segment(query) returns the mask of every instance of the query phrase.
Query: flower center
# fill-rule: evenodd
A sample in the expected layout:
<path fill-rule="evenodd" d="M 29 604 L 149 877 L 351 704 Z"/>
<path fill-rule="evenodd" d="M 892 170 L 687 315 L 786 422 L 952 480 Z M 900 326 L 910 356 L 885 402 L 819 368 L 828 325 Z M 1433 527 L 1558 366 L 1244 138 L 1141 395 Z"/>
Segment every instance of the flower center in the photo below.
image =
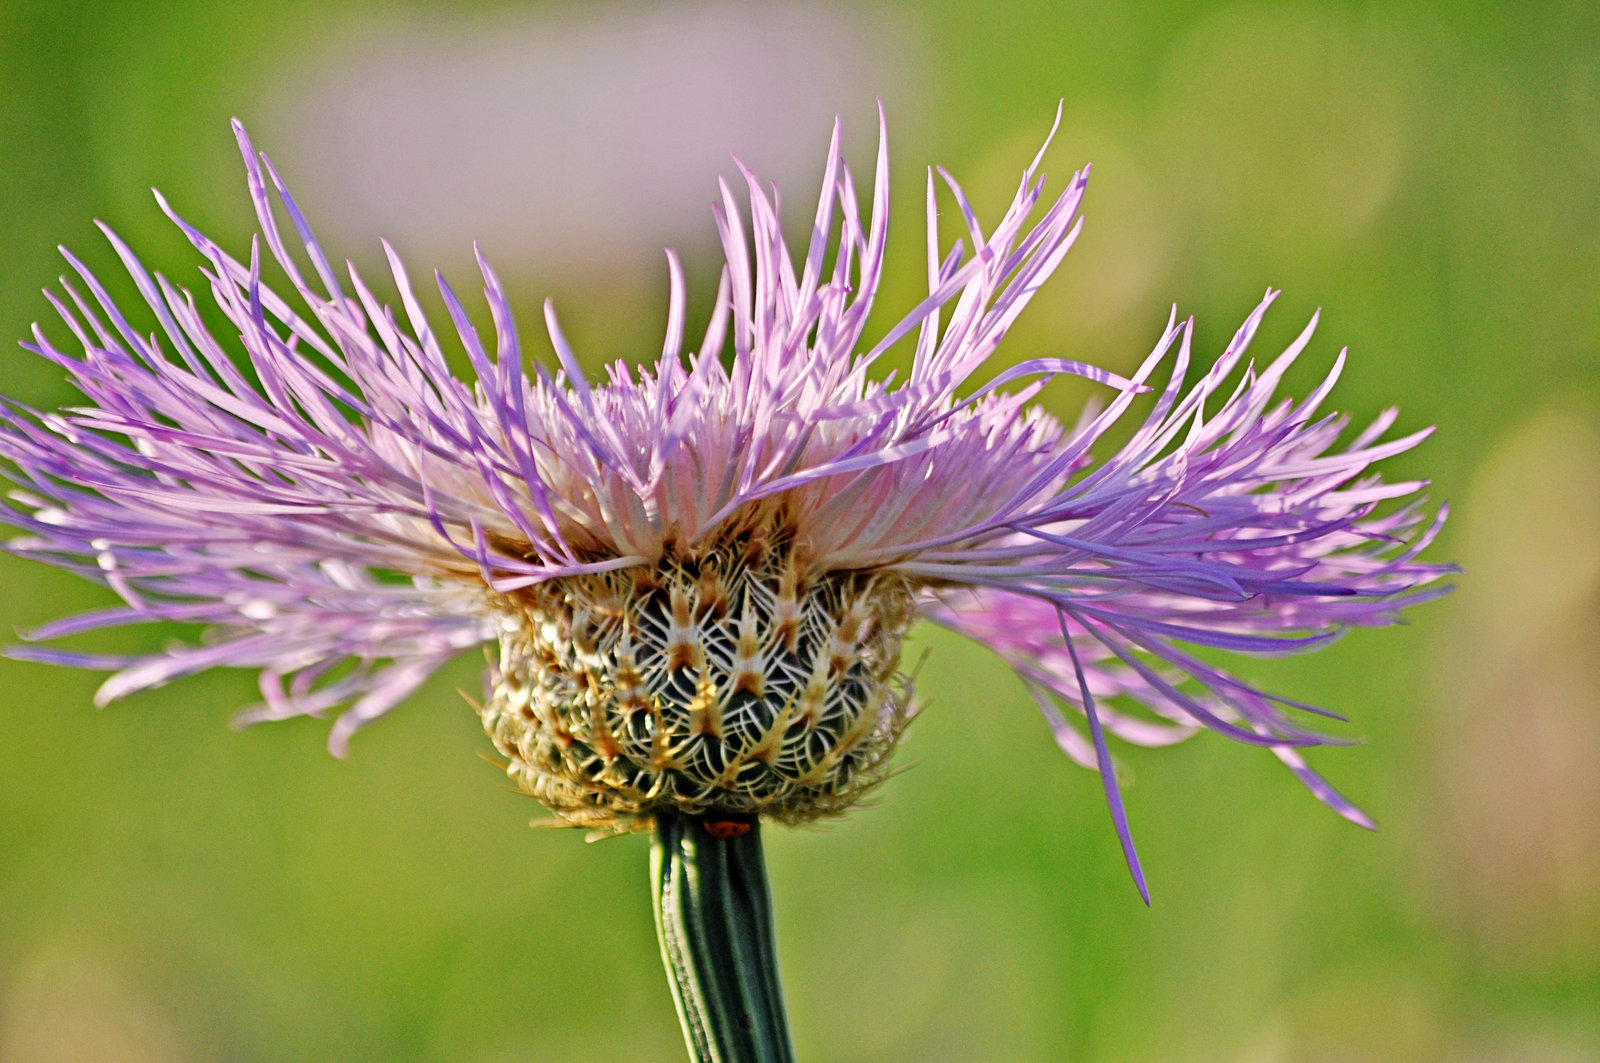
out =
<path fill-rule="evenodd" d="M 655 809 L 762 815 L 788 823 L 841 812 L 885 777 L 888 757 L 910 715 L 910 684 L 897 678 L 904 633 L 914 616 L 913 592 L 904 578 L 880 573 L 836 572 L 807 580 L 796 551 L 744 536 L 693 557 L 670 554 L 655 566 L 547 581 L 498 603 L 504 619 L 498 674 L 481 715 L 514 780 L 568 823 L 621 831 L 646 826 Z"/>

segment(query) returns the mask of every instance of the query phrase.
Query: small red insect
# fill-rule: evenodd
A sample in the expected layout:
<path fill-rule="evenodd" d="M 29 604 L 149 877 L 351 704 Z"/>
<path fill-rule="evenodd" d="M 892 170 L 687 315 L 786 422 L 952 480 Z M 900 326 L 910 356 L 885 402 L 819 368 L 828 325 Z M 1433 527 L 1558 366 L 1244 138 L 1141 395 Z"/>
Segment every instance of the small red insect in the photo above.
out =
<path fill-rule="evenodd" d="M 741 836 L 749 832 L 753 824 L 747 821 L 725 820 L 709 820 L 705 823 L 706 831 L 719 840 L 727 840 Z"/>

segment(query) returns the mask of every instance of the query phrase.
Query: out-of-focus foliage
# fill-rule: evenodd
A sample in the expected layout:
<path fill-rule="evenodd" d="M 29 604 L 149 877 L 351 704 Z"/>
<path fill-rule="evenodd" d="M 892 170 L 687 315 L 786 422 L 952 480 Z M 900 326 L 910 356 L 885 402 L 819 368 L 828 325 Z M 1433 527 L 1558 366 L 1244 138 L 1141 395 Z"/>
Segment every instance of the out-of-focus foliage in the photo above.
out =
<path fill-rule="evenodd" d="M 247 250 L 250 216 L 226 118 L 244 117 L 342 253 L 374 265 L 378 225 L 431 254 L 439 230 L 395 215 L 475 215 L 437 197 L 475 194 L 479 216 L 507 218 L 437 251 L 458 274 L 476 237 L 516 284 L 526 329 L 550 293 L 594 364 L 658 346 L 666 283 L 654 243 L 678 243 L 706 308 L 714 281 L 709 178 L 660 161 L 685 144 L 726 143 L 784 181 L 787 203 L 804 213 L 834 110 L 866 134 L 873 94 L 886 101 L 897 173 L 887 310 L 911 304 L 921 273 L 921 165 L 937 160 L 965 179 L 980 209 L 1001 207 L 1063 96 L 1066 116 L 1048 160 L 1057 181 L 1093 161 L 1084 237 L 1008 340 L 1010 358 L 1060 354 L 1126 369 L 1153 343 L 1172 301 L 1199 318 L 1200 352 L 1213 355 L 1268 284 L 1287 289 L 1258 344 L 1287 343 L 1317 305 L 1326 309 L 1301 385 L 1347 343 L 1353 358 L 1333 402 L 1362 420 L 1398 403 L 1402 430 L 1437 422 L 1440 434 L 1388 472 L 1429 477 L 1456 512 L 1436 553 L 1469 567 L 1458 594 L 1390 632 L 1361 632 L 1316 657 L 1242 664 L 1280 691 L 1349 713 L 1363 746 L 1319 751 L 1316 762 L 1383 825 L 1367 836 L 1316 805 L 1272 758 L 1207 734 L 1178 749 L 1118 751 L 1155 904 L 1145 911 L 1126 878 L 1096 780 L 1062 758 L 1020 686 L 1000 663 L 931 632 L 918 686 L 929 701 L 878 804 L 827 830 L 768 833 L 782 954 L 801 1057 L 820 1060 L 1569 1061 L 1600 1059 L 1600 312 L 1600 23 L 1589 4 L 939 4 L 793 8 L 765 23 L 752 5 L 698 5 L 679 23 L 615 2 L 544 6 L 14 1 L 0 5 L 0 331 L 18 338 L 49 310 L 36 291 L 61 269 L 57 241 L 112 269 L 89 219 L 102 216 L 174 279 L 198 284 L 193 258 L 142 191 L 152 183 L 234 249 Z M 477 691 L 477 662 L 466 660 L 332 760 L 321 723 L 302 720 L 232 734 L 226 718 L 256 695 L 248 675 L 210 674 L 96 713 L 93 675 L 0 662 L 0 1060 L 70 1060 L 677 1060 L 681 1049 L 650 920 L 643 838 L 585 845 L 578 834 L 527 830 L 536 809 L 478 757 L 490 748 L 453 687 Z M 5 622 L 23 628 L 108 596 L 59 572 L 0 557 Z M 0 357 L 2 390 L 37 406 L 72 402 L 58 372 L 20 351 Z M 453 150 L 521 132 L 565 146 L 569 159 Z M 647 152 L 624 115 L 656 93 L 678 102 Z M 615 213 L 584 199 L 592 183 L 548 184 L 557 165 L 603 166 Z M 1091 390 L 1060 383 L 1046 400 L 1067 417 Z M 479 140 L 439 137 L 479 114 Z M 549 224 L 579 217 L 593 242 Z M 548 95 L 548 123 L 522 121 Z"/>

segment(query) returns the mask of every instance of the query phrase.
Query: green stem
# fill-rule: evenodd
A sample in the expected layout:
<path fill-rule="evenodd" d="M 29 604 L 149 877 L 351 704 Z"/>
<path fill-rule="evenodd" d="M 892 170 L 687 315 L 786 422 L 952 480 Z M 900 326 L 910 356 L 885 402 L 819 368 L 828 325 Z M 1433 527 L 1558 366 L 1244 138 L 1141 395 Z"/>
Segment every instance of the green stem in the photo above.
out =
<path fill-rule="evenodd" d="M 659 813 L 651 856 L 658 936 L 693 1063 L 794 1063 L 778 973 L 771 909 L 758 823 L 746 818 L 716 817 L 718 828 L 735 823 L 749 829 L 731 838 L 712 835 L 704 819 L 668 812 Z"/>

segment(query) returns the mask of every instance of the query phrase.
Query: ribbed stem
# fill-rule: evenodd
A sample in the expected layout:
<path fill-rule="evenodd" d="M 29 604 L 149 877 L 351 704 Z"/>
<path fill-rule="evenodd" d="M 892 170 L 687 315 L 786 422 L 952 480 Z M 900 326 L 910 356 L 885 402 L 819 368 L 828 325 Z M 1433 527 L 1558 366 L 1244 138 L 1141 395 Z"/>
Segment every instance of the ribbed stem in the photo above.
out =
<path fill-rule="evenodd" d="M 758 825 L 752 820 L 714 817 L 715 835 L 703 818 L 659 812 L 651 858 L 658 936 L 693 1063 L 794 1063 L 778 974 L 771 908 Z"/>

